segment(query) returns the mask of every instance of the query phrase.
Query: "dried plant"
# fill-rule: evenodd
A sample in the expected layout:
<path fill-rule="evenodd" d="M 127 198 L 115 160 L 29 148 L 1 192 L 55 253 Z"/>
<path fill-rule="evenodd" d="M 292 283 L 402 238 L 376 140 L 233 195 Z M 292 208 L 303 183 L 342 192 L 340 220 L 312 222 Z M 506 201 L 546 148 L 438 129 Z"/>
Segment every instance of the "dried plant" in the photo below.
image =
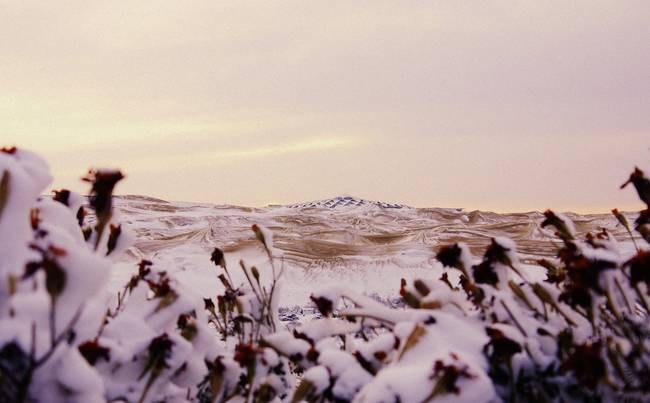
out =
<path fill-rule="evenodd" d="M 0 308 L 0 401 L 152 402 L 169 401 L 230 402 L 352 402 L 507 401 L 516 402 L 647 401 L 650 394 L 650 334 L 648 293 L 650 289 L 650 205 L 639 213 L 632 228 L 628 216 L 614 209 L 612 213 L 633 240 L 636 251 L 631 255 L 622 253 L 612 235 L 605 231 L 579 238 L 569 218 L 548 210 L 540 227 L 553 229 L 560 241 L 556 258 L 537 261 L 547 274 L 546 281 L 532 281 L 519 258 L 514 241 L 494 237 L 479 260 L 474 258 L 465 244 L 442 245 L 436 253 L 444 274 L 395 284 L 403 303 L 397 309 L 342 286 L 315 290 L 311 299 L 320 317 L 289 329 L 278 320 L 278 286 L 285 270 L 274 249 L 271 232 L 255 224 L 251 229 L 267 260 L 254 267 L 215 248 L 210 257 L 223 290 L 198 301 L 154 259 L 141 261 L 131 279 L 113 296 L 106 286 L 112 262 L 107 259 L 125 248 L 124 230 L 112 212 L 112 191 L 123 175 L 116 171 L 92 171 L 85 179 L 92 184 L 87 208 L 80 196 L 62 189 L 51 198 L 38 198 L 48 179 L 46 167 L 37 156 L 13 147 L 0 152 Z M 648 204 L 650 182 L 638 167 L 623 186 L 632 183 L 643 203 Z M 243 284 L 233 281 L 237 270 L 243 275 Z"/>

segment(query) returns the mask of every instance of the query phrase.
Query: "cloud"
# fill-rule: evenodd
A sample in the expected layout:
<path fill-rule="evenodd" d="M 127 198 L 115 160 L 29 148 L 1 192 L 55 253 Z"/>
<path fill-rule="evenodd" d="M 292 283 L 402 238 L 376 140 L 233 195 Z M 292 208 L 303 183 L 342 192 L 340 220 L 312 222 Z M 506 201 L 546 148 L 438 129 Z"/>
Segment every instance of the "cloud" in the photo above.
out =
<path fill-rule="evenodd" d="M 130 168 L 140 171 L 176 169 L 180 166 L 184 169 L 206 167 L 212 166 L 217 164 L 232 163 L 245 160 L 280 157 L 294 154 L 309 153 L 356 147 L 362 146 L 365 142 L 361 137 L 341 136 L 324 136 L 306 138 L 302 140 L 259 146 L 252 145 L 244 148 L 231 148 L 219 150 L 205 150 L 201 151 L 191 150 L 185 150 L 182 154 L 168 155 L 161 157 L 156 155 L 136 158 Z"/>

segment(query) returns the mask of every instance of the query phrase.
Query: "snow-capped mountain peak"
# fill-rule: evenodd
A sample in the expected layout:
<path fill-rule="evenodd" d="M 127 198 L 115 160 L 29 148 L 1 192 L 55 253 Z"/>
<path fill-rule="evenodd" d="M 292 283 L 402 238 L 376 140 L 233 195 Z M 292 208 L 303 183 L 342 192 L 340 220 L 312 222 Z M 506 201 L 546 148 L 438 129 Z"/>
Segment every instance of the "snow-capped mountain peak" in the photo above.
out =
<path fill-rule="evenodd" d="M 368 206 L 373 207 L 399 209 L 408 208 L 408 206 L 402 204 L 381 202 L 382 201 L 371 201 L 347 195 L 343 195 L 332 198 L 308 202 L 292 204 L 287 207 L 293 208 L 330 208 L 353 207 Z"/>

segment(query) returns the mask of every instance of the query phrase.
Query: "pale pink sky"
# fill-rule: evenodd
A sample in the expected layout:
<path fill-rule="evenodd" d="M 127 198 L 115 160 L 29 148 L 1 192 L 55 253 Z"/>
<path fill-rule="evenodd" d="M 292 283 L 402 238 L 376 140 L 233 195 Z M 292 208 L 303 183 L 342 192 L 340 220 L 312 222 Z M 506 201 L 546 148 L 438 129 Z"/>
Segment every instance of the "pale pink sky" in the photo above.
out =
<path fill-rule="evenodd" d="M 635 164 L 650 169 L 650 1 L 635 1 L 213 1 L 172 2 L 168 1 L 113 2 L 87 1 L 3 1 L 0 12 L 0 143 L 33 149 L 45 155 L 57 179 L 54 186 L 86 189 L 78 180 L 89 166 L 119 166 L 127 175 L 118 192 L 144 194 L 168 199 L 255 205 L 313 200 L 343 194 L 421 206 L 463 207 L 505 211 L 556 208 L 560 210 L 605 211 L 612 207 L 639 209 L 633 190 L 617 191 Z"/>

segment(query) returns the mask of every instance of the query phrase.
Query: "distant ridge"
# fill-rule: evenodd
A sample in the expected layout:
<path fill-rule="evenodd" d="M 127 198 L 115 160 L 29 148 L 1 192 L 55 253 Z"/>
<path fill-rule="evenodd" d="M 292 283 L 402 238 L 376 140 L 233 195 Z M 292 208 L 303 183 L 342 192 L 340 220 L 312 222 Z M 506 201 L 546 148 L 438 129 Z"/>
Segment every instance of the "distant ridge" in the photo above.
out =
<path fill-rule="evenodd" d="M 300 209 L 301 208 L 329 208 L 331 209 L 345 207 L 352 207 L 369 206 L 383 208 L 397 209 L 410 208 L 410 207 L 402 204 L 381 202 L 382 201 L 372 201 L 358 198 L 351 196 L 338 196 L 333 198 L 315 201 L 293 204 L 287 206 L 287 207 Z"/>

